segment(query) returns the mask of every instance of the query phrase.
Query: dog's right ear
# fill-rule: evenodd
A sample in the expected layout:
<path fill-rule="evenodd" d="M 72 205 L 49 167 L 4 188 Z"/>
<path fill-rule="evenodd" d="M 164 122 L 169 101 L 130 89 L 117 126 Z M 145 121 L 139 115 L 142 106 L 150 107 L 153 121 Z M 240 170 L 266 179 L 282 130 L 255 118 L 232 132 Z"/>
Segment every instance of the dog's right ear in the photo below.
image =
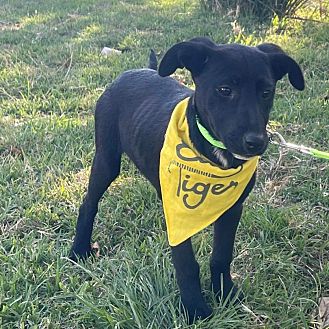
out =
<path fill-rule="evenodd" d="M 258 45 L 257 48 L 268 55 L 273 71 L 276 80 L 280 80 L 285 74 L 288 74 L 289 81 L 295 88 L 299 90 L 303 90 L 305 86 L 304 78 L 300 67 L 295 60 L 290 57 L 278 46 L 274 44 L 270 43 L 263 43 L 265 44 Z"/>
<path fill-rule="evenodd" d="M 176 68 L 186 68 L 191 72 L 193 77 L 194 77 L 200 74 L 204 66 L 207 62 L 212 51 L 212 49 L 217 45 L 207 38 L 196 38 L 189 41 L 176 44 L 167 51 L 164 56 L 160 64 L 158 72 L 159 72 L 159 75 L 163 77 L 168 76 L 175 72 Z"/>

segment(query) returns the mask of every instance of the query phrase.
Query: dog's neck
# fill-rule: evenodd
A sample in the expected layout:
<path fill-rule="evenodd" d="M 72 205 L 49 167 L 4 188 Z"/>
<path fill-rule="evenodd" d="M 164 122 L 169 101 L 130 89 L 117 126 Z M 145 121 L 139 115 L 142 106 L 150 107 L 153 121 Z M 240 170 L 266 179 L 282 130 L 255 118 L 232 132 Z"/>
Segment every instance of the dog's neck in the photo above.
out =
<path fill-rule="evenodd" d="M 199 114 L 192 96 L 189 101 L 187 111 L 187 120 L 189 128 L 189 132 L 191 141 L 195 147 L 198 152 L 223 169 L 235 168 L 245 162 L 244 160 L 240 160 L 235 158 L 228 150 L 219 148 L 214 146 L 207 141 L 202 135 L 199 130 L 197 126 L 196 118 Z"/>

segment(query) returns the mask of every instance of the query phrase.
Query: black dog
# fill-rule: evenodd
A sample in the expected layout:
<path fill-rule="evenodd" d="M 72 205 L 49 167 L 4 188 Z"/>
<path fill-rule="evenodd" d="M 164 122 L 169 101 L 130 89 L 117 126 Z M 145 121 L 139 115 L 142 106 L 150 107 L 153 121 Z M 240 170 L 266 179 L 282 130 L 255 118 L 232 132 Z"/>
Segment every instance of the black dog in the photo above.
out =
<path fill-rule="evenodd" d="M 71 259 L 86 258 L 92 252 L 90 243 L 94 220 L 100 199 L 113 180 L 119 175 L 121 155 L 125 152 L 155 188 L 161 199 L 161 188 L 159 178 L 160 152 L 163 146 L 165 133 L 174 108 L 183 99 L 190 97 L 186 113 L 190 140 L 201 155 L 220 167 L 226 169 L 241 166 L 247 159 L 262 154 L 266 149 L 268 142 L 266 127 L 275 92 L 276 82 L 288 74 L 290 83 L 298 90 L 304 90 L 303 74 L 297 63 L 274 44 L 263 44 L 256 47 L 249 47 L 236 44 L 226 45 L 218 45 L 206 38 L 196 38 L 186 42 L 178 43 L 168 50 L 161 62 L 158 71 L 151 69 L 138 69 L 125 72 L 107 88 L 97 103 L 95 117 L 95 127 L 96 151 L 92 167 L 87 194 L 80 208 L 75 237 L 71 253 Z M 255 173 L 237 202 L 215 221 L 213 249 L 210 264 L 212 288 L 216 296 L 233 298 L 238 289 L 233 285 L 230 273 L 230 267 L 236 230 L 241 216 L 243 202 L 255 184 Z M 182 301 L 190 322 L 195 318 L 205 318 L 211 315 L 211 310 L 202 296 L 199 275 L 199 266 L 195 259 L 190 238 L 172 248 L 172 257 Z M 195 91 L 187 88 L 168 76 L 183 66 L 191 72 L 195 85 Z M 201 134 L 196 122 L 196 117 L 214 138 L 223 142 L 227 149 L 215 148 Z"/>

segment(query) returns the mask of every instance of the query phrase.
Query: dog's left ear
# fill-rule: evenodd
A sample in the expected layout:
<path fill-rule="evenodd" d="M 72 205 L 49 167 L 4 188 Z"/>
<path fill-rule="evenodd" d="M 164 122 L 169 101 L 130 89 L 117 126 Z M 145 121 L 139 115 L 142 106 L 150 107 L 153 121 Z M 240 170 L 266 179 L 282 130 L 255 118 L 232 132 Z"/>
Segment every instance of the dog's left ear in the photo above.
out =
<path fill-rule="evenodd" d="M 159 75 L 163 77 L 168 76 L 175 72 L 176 68 L 186 68 L 191 72 L 193 77 L 194 77 L 200 74 L 203 68 L 212 52 L 212 49 L 217 45 L 207 38 L 194 38 L 189 41 L 185 42 L 181 42 L 176 44 L 169 49 L 165 54 L 159 66 Z"/>
<path fill-rule="evenodd" d="M 275 79 L 278 80 L 282 79 L 285 74 L 289 74 L 288 75 L 289 80 L 293 87 L 299 90 L 303 90 L 305 86 L 303 74 L 299 65 L 290 57 L 278 46 L 274 44 L 270 43 L 263 43 L 265 44 L 258 45 L 257 48 L 268 55 L 271 64 Z"/>

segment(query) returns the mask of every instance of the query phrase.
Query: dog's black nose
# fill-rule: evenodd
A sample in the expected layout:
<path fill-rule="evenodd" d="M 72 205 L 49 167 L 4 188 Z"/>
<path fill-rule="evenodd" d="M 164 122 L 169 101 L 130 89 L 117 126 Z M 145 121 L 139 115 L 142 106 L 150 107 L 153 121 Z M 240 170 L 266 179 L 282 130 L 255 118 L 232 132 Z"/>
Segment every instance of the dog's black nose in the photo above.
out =
<path fill-rule="evenodd" d="M 244 146 L 247 152 L 256 153 L 264 151 L 264 150 L 266 146 L 266 136 L 265 138 L 262 134 L 250 133 L 246 133 L 243 138 Z"/>

